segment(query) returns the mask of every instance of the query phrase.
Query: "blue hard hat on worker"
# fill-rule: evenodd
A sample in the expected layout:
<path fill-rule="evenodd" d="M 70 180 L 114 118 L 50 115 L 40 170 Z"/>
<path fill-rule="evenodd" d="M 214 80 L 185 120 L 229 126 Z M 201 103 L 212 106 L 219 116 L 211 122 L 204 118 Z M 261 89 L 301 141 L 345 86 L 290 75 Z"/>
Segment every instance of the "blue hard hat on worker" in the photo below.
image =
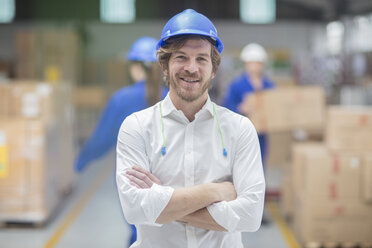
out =
<path fill-rule="evenodd" d="M 141 37 L 133 43 L 130 49 L 127 54 L 127 60 L 132 61 L 152 62 L 156 62 L 157 60 L 156 53 L 157 49 L 156 46 L 158 41 L 154 38 L 150 37 Z"/>
<path fill-rule="evenodd" d="M 220 54 L 223 50 L 223 45 L 221 41 L 218 36 L 217 31 L 215 27 L 211 21 L 205 16 L 199 13 L 192 9 L 187 9 L 182 12 L 176 15 L 169 20 L 164 27 L 161 36 L 161 38 L 157 45 L 157 49 L 158 49 L 166 44 L 166 40 L 172 37 L 180 35 L 191 34 L 206 36 L 210 38 L 215 41 L 215 46 Z"/>

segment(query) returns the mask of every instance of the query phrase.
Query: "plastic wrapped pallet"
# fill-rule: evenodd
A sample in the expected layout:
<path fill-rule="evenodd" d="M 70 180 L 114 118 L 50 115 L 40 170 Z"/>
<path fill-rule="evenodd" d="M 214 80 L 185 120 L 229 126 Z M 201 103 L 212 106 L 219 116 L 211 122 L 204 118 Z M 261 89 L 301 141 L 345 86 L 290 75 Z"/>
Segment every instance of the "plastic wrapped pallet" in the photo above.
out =
<path fill-rule="evenodd" d="M 59 200 L 57 187 L 55 183 L 56 175 L 56 168 L 58 164 L 55 163 L 59 152 L 56 145 L 57 135 L 55 128 L 39 120 L 29 120 L 19 119 L 5 122 L 0 122 L 0 132 L 1 146 L 3 151 L 2 158 L 2 163 L 0 175 L 0 221 L 4 222 L 13 221 L 39 223 L 44 222 L 55 208 Z"/>
<path fill-rule="evenodd" d="M 5 222 L 9 221 L 44 222 L 56 205 L 66 192 L 70 192 L 75 182 L 75 174 L 73 168 L 73 115 L 71 86 L 67 84 L 60 84 L 52 85 L 44 83 L 30 82 L 23 81 L 0 85 L 0 95 L 6 95 L 3 99 L 4 106 L 0 110 L 0 189 L 1 193 L 0 208 L 1 215 L 0 221 Z M 15 210 L 18 214 L 14 215 Z M 19 213 L 22 209 L 23 213 Z"/>

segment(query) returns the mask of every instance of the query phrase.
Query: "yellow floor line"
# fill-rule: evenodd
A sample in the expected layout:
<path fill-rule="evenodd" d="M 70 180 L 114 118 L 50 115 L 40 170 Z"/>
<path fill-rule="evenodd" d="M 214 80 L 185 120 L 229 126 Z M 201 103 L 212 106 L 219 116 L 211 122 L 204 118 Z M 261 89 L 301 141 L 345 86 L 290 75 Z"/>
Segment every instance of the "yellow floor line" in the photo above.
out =
<path fill-rule="evenodd" d="M 101 186 L 107 178 L 112 172 L 112 171 L 111 167 L 110 169 L 105 168 L 103 173 L 99 173 L 99 174 L 93 182 L 93 184 L 89 191 L 86 193 L 84 193 L 84 195 L 74 208 L 67 217 L 61 224 L 51 237 L 47 242 L 44 248 L 53 248 L 59 241 L 69 227 L 75 220 L 83 209 L 87 204 L 91 198 Z"/>
<path fill-rule="evenodd" d="M 289 227 L 288 226 L 281 216 L 278 209 L 277 205 L 273 202 L 267 202 L 266 204 L 272 217 L 279 228 L 287 243 L 289 247 L 290 248 L 300 248 L 300 246 Z"/>

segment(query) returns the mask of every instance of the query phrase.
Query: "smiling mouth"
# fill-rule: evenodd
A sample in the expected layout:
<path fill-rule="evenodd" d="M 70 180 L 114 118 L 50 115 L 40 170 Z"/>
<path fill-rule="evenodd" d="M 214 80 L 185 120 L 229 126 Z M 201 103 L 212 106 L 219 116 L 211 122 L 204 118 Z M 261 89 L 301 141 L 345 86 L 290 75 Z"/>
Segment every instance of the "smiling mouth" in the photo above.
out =
<path fill-rule="evenodd" d="M 180 79 L 188 83 L 196 83 L 200 81 L 197 79 L 193 79 L 180 77 Z"/>

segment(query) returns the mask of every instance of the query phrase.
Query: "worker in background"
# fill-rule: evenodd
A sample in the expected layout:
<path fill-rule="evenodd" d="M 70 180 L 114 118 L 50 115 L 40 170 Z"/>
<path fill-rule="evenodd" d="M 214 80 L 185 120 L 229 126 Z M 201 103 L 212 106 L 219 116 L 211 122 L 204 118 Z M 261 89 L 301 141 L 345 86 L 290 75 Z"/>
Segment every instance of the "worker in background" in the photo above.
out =
<path fill-rule="evenodd" d="M 244 47 L 239 58 L 244 62 L 244 72 L 232 81 L 228 88 L 227 93 L 223 101 L 223 105 L 234 112 L 247 116 L 255 110 L 247 104 L 250 94 L 257 92 L 274 88 L 275 85 L 264 73 L 265 64 L 267 60 L 267 54 L 264 48 L 260 45 L 256 43 L 250 43 Z M 265 165 L 265 160 L 267 153 L 267 136 L 263 132 L 258 134 L 259 139 L 261 154 L 263 165 Z M 269 222 L 265 216 L 263 219 L 263 224 Z"/>
<path fill-rule="evenodd" d="M 265 183 L 256 130 L 248 118 L 217 105 L 210 100 L 208 90 L 219 66 L 223 45 L 212 22 L 205 16 L 191 9 L 187 9 L 171 18 L 164 27 L 158 46 L 158 59 L 169 86 L 169 93 L 162 101 L 151 107 L 128 116 L 119 130 L 117 150 L 117 169 L 116 173 L 118 192 L 124 215 L 130 223 L 136 224 L 139 239 L 130 247 L 150 247 L 179 248 L 183 247 L 218 248 L 243 248 L 241 236 L 242 232 L 255 232 L 260 227 L 264 203 Z"/>
<path fill-rule="evenodd" d="M 267 54 L 264 48 L 260 44 L 252 43 L 245 46 L 242 51 L 240 57 L 244 63 L 244 72 L 232 81 L 228 88 L 227 93 L 224 98 L 223 105 L 234 112 L 242 114 L 246 116 L 249 115 L 249 112 L 254 111 L 251 107 L 246 104 L 250 94 L 260 91 L 274 88 L 275 84 L 266 76 L 264 74 L 265 63 L 267 60 Z M 265 134 L 261 133 L 259 136 L 260 145 L 263 164 L 265 164 L 265 159 L 267 147 L 267 138 Z"/>
<path fill-rule="evenodd" d="M 162 99 L 168 91 L 166 88 L 162 87 L 163 83 L 160 67 L 157 62 L 156 53 L 156 49 L 157 39 L 150 37 L 142 37 L 133 43 L 127 55 L 127 59 L 130 63 L 128 68 L 134 84 L 120 89 L 112 95 L 107 104 L 94 131 L 83 146 L 75 161 L 75 170 L 79 172 L 83 171 L 89 164 L 105 155 L 116 146 L 118 132 L 121 124 L 126 117 L 135 112 L 151 106 Z M 136 240 L 136 228 L 132 225 L 132 234 L 130 244 Z"/>

